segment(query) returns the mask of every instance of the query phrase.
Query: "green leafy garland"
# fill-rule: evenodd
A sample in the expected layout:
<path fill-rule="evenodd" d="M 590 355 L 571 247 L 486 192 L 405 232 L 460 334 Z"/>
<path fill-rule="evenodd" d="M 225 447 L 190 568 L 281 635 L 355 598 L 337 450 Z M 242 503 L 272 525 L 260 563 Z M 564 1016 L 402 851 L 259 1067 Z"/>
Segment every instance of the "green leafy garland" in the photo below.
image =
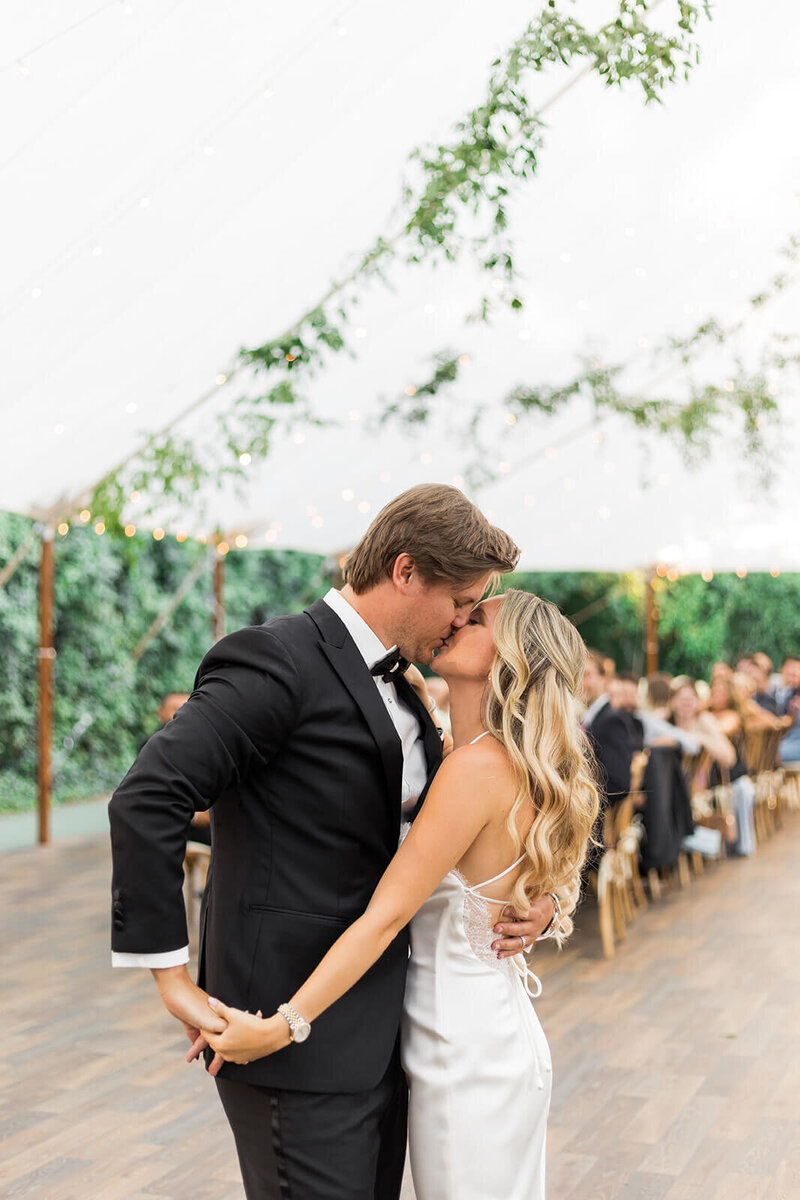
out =
<path fill-rule="evenodd" d="M 723 427 L 740 429 L 745 448 L 766 482 L 772 450 L 766 434 L 779 411 L 777 378 L 800 370 L 800 336 L 774 333 L 765 341 L 757 368 L 747 369 L 738 358 L 728 378 L 713 384 L 696 380 L 691 373 L 709 347 L 731 346 L 747 324 L 746 318 L 726 326 L 714 317 L 707 317 L 683 338 L 669 337 L 651 353 L 654 367 L 662 366 L 648 389 L 625 389 L 622 378 L 631 364 L 606 364 L 595 358 L 582 361 L 580 370 L 560 384 L 517 385 L 499 403 L 515 424 L 529 417 L 553 417 L 579 398 L 584 398 L 597 418 L 613 414 L 624 417 L 637 429 L 654 432 L 674 442 L 691 464 L 706 454 Z M 469 356 L 443 353 L 435 357 L 431 377 L 425 382 L 407 387 L 404 395 L 385 406 L 378 423 L 424 427 L 438 411 L 434 400 L 458 379 Z M 492 449 L 480 433 L 487 407 L 483 404 L 469 413 L 461 406 L 451 434 L 459 435 L 472 454 L 463 474 L 470 487 L 478 488 L 497 481 L 501 474 L 490 466 Z M 780 253 L 794 269 L 779 271 L 748 303 L 748 316 L 758 311 L 799 281 L 800 236 L 794 234 Z M 663 390 L 664 376 L 680 375 L 680 400 Z"/>
<path fill-rule="evenodd" d="M 246 371 L 254 378 L 267 377 L 267 385 L 215 409 L 202 446 L 191 435 L 175 433 L 175 427 L 219 392 L 210 391 L 101 480 L 90 499 L 82 500 L 110 531 L 120 529 L 131 494 L 142 494 L 148 512 L 171 501 L 178 507 L 196 506 L 200 486 L 244 481 L 247 462 L 268 455 L 276 426 L 322 423 L 297 384 L 322 368 L 333 353 L 352 352 L 346 329 L 365 285 L 372 280 L 385 281 L 391 263 L 453 262 L 467 251 L 504 287 L 482 298 L 477 316 L 486 321 L 494 305 L 503 303 L 516 310 L 524 306 L 517 292 L 513 247 L 507 227 L 506 207 L 511 186 L 535 175 L 545 130 L 543 111 L 532 106 L 524 88 L 531 78 L 553 64 L 569 68 L 582 61 L 585 73 L 596 72 L 607 86 L 638 85 L 646 103 L 659 100 L 662 90 L 689 74 L 700 58 L 695 33 L 702 17 L 710 15 L 708 1 L 669 0 L 678 10 L 673 32 L 661 32 L 650 23 L 649 12 L 663 0 L 618 0 L 616 17 L 594 33 L 579 22 L 553 0 L 548 2 L 505 53 L 493 63 L 486 97 L 456 125 L 450 141 L 413 152 L 410 161 L 412 180 L 404 186 L 392 233 L 378 238 L 343 280 L 333 283 L 324 297 L 281 335 L 256 347 L 241 349 L 234 369 L 219 378 L 220 387 Z M 457 376 L 457 364 L 442 360 L 418 395 L 434 394 Z M 524 408 L 527 402 L 520 396 L 515 403 Z M 463 229 L 468 214 L 470 233 Z"/>

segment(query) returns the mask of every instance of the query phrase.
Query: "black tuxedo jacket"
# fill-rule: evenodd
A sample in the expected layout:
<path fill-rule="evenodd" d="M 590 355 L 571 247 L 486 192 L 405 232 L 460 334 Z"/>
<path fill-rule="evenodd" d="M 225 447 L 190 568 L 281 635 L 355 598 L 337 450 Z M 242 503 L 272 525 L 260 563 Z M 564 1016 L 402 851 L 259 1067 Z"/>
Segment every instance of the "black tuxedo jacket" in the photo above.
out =
<path fill-rule="evenodd" d="M 171 722 L 148 741 L 109 804 L 113 858 L 113 950 L 141 953 L 174 950 L 187 944 L 182 865 L 189 821 L 196 810 L 211 807 L 213 852 L 201 921 L 198 983 L 228 1004 L 269 1014 L 292 995 L 347 926 L 362 913 L 399 843 L 403 760 L 400 740 L 364 660 L 337 614 L 321 599 L 300 615 L 278 618 L 223 638 L 202 661 L 191 698 Z M 315 1092 L 353 1092 L 375 1086 L 385 1073 L 398 1033 L 408 954 L 407 937 L 403 933 L 351 990 L 316 1021 L 308 1041 L 242 1067 L 226 1063 L 224 1076 L 262 1085 Z M 424 737 L 430 779 L 441 761 L 441 740 L 423 705 L 403 679 L 403 698 L 415 707 Z"/>
<path fill-rule="evenodd" d="M 624 798 L 630 792 L 631 764 L 633 751 L 631 732 L 624 715 L 606 703 L 596 715 L 587 731 L 587 735 L 594 751 L 599 769 L 599 782 L 608 802 L 613 804 Z"/>

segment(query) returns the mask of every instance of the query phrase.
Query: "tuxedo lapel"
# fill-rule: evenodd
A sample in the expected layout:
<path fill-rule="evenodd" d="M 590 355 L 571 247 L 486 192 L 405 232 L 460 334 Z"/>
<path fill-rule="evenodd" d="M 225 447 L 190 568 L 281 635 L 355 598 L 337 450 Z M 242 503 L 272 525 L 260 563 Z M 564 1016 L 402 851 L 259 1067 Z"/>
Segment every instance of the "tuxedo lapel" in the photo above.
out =
<path fill-rule="evenodd" d="M 322 649 L 341 681 L 360 709 L 381 754 L 390 802 L 399 809 L 402 797 L 403 755 L 401 742 L 393 723 L 387 712 L 372 678 L 360 653 L 341 620 L 324 600 L 320 600 L 306 610 L 323 635 Z"/>

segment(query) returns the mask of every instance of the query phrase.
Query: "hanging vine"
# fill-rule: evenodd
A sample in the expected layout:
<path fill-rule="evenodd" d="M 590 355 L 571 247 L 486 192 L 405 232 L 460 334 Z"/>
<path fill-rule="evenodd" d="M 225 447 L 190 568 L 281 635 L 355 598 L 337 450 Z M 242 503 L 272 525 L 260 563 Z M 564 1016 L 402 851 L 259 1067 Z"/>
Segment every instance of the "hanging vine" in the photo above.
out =
<path fill-rule="evenodd" d="M 172 501 L 176 506 L 196 505 L 201 486 L 244 481 L 245 463 L 268 455 L 276 427 L 321 422 L 301 386 L 335 354 L 355 352 L 347 334 L 354 310 L 368 282 L 385 280 L 392 264 L 450 263 L 469 252 L 501 287 L 482 296 L 477 316 L 486 321 L 494 305 L 523 308 L 517 288 L 513 243 L 508 227 L 507 202 L 514 186 L 535 176 L 546 127 L 542 113 L 529 99 L 528 90 L 536 75 L 551 67 L 570 69 L 581 63 L 610 87 L 638 86 L 646 104 L 660 99 L 663 90 L 690 73 L 700 59 L 696 32 L 702 19 L 709 16 L 709 1 L 670 0 L 676 16 L 671 31 L 656 29 L 649 16 L 663 0 L 618 0 L 615 18 L 592 33 L 568 11 L 574 0 L 549 0 L 492 67 L 485 96 L 455 127 L 449 141 L 415 150 L 409 158 L 409 175 L 388 231 L 376 239 L 346 276 L 332 284 L 324 297 L 278 337 L 240 351 L 235 366 L 221 378 L 226 385 L 243 375 L 261 385 L 221 405 L 219 392 L 206 394 L 182 415 L 189 417 L 216 395 L 213 415 L 205 423 L 205 439 L 174 432 L 175 424 L 149 437 L 140 449 L 104 477 L 86 502 L 111 530 L 120 528 L 131 493 L 141 493 L 148 511 Z M 431 397 L 457 377 L 457 361 L 438 360 L 430 383 L 418 389 L 418 395 Z"/>

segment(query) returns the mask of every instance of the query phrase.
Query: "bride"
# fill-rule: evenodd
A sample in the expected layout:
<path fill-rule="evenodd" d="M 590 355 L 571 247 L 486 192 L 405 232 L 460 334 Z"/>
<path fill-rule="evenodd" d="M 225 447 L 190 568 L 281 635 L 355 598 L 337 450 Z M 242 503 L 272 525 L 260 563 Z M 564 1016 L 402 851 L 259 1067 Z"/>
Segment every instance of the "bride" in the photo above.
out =
<path fill-rule="evenodd" d="M 203 1031 L 216 1056 L 212 1074 L 224 1060 L 241 1063 L 281 1050 L 317 1019 L 371 967 L 410 920 L 411 953 L 404 1006 L 401 1049 L 410 1090 L 410 1152 L 417 1200 L 540 1200 L 544 1197 L 546 1126 L 551 1086 L 551 1063 L 546 1040 L 532 1003 L 542 989 L 522 954 L 499 960 L 492 949 L 493 927 L 506 903 L 524 914 L 533 899 L 549 891 L 558 897 L 561 913 L 550 932 L 560 944 L 571 932 L 583 861 L 597 809 L 597 794 L 576 708 L 586 651 L 580 636 L 556 607 L 526 592 L 512 590 L 478 604 L 468 624 L 450 636 L 432 667 L 449 684 L 454 751 L 444 762 L 417 817 L 377 887 L 366 911 L 344 932 L 281 1013 L 264 1019 L 209 999 L 209 1005 L 229 1022 L 223 1034 Z"/>

